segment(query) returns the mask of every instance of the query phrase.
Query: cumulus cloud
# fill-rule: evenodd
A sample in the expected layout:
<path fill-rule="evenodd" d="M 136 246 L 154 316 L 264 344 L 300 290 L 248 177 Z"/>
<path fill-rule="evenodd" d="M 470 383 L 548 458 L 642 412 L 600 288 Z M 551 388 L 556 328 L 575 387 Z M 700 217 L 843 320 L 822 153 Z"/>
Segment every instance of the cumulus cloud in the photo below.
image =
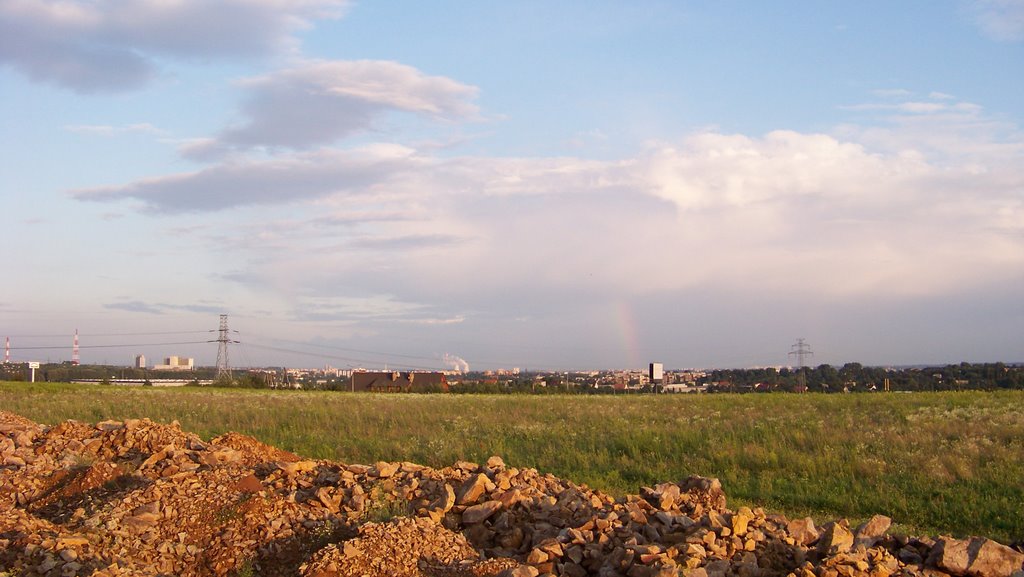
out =
<path fill-rule="evenodd" d="M 278 147 L 302 149 L 331 143 L 341 138 L 373 128 L 375 122 L 387 112 L 400 111 L 442 120 L 464 120 L 477 117 L 479 109 L 472 103 L 478 89 L 441 76 L 430 76 L 413 67 L 390 61 L 334 61 L 316 60 L 302 62 L 267 75 L 240 81 L 246 95 L 242 111 L 245 121 L 238 126 L 227 128 L 218 137 L 191 143 L 180 151 L 189 158 L 208 159 L 233 148 Z"/>
<path fill-rule="evenodd" d="M 506 319 L 606 304 L 609 298 L 681 293 L 725 287 L 748 294 L 801 294 L 824 298 L 914 298 L 955 293 L 976 285 L 999 284 L 1024 267 L 1024 169 L 1024 136 L 1015 128 L 953 103 L 947 111 L 923 114 L 888 110 L 885 123 L 843 126 L 830 133 L 772 132 L 758 136 L 708 130 L 673 141 L 649 143 L 645 149 L 623 159 L 441 157 L 399 146 L 379 145 L 348 151 L 328 149 L 230 161 L 195 173 L 163 177 L 77 193 L 80 198 L 94 200 L 133 199 L 163 212 L 208 212 L 235 206 L 290 203 L 292 218 L 223 227 L 215 245 L 238 256 L 237 281 L 294 298 L 332 299 L 347 295 L 389 295 L 371 309 L 386 318 L 476 318 L 480 311 L 502 311 Z M 306 320 L 353 318 L 349 306 L 303 309 Z"/>
<path fill-rule="evenodd" d="M 158 73 L 157 60 L 165 57 L 193 59 L 259 57 L 287 49 L 293 41 L 292 33 L 318 19 L 339 17 L 346 4 L 345 0 L 181 0 L 170 2 L 159 0 L 137 0 L 130 2 L 114 0 L 8 0 L 0 4 L 0 59 L 35 81 L 51 83 L 80 92 L 117 91 L 139 88 Z"/>
<path fill-rule="evenodd" d="M 785 132 L 754 139 L 743 136 L 702 135 L 693 139 L 681 150 L 658 150 L 651 159 L 659 193 L 692 217 L 686 234 L 690 245 L 706 245 L 700 239 L 719 238 L 722 250 L 707 242 L 705 254 L 713 257 L 694 275 L 740 283 L 756 279 L 762 288 L 780 290 L 812 290 L 820 294 L 847 295 L 871 294 L 914 295 L 957 289 L 974 282 L 987 282 L 1024 263 L 1022 238 L 1010 231 L 993 229 L 1001 212 L 1021 213 L 1012 188 L 1001 182 L 1008 175 L 979 173 L 972 161 L 961 164 L 937 163 L 910 152 L 882 153 L 826 135 L 808 135 Z M 935 274 L 942 269 L 958 270 L 956 275 Z M 1021 172 L 1010 178 L 1020 183 Z"/>

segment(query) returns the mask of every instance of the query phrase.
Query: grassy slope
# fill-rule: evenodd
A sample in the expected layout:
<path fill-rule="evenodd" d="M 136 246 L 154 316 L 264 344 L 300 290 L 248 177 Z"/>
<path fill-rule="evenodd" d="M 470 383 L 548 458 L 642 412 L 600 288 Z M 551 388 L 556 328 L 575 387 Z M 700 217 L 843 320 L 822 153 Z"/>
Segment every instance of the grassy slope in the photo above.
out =
<path fill-rule="evenodd" d="M 825 519 L 844 516 L 859 519 L 880 512 L 917 531 L 980 534 L 1005 540 L 1024 539 L 1024 435 L 1023 392 L 829 395 L 747 395 L 576 397 L 401 395 L 201 389 L 164 389 L 12 383 L 0 383 L 0 407 L 50 425 L 68 418 L 91 421 L 146 416 L 159 421 L 180 420 L 182 427 L 206 438 L 232 429 L 306 456 L 364 463 L 379 460 L 407 460 L 440 467 L 461 459 L 479 462 L 496 453 L 512 465 L 532 467 L 615 493 L 636 492 L 639 486 L 696 474 L 720 477 L 733 504 L 755 504 L 793 516 L 810 513 Z"/>

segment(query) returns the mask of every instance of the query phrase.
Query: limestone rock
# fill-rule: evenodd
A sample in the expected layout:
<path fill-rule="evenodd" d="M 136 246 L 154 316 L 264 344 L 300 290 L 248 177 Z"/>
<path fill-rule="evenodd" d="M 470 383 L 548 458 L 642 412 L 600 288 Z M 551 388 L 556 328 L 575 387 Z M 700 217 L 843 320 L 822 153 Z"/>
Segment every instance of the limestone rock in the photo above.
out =
<path fill-rule="evenodd" d="M 854 534 L 854 545 L 867 548 L 871 548 L 883 538 L 891 525 L 891 518 L 881 515 L 875 515 L 867 522 L 858 527 Z"/>
<path fill-rule="evenodd" d="M 507 569 L 504 571 L 498 574 L 498 577 L 536 577 L 539 575 L 539 571 L 535 567 L 528 565 L 521 565 L 514 568 Z"/>
<path fill-rule="evenodd" d="M 754 515 L 748 507 L 742 507 L 732 516 L 731 525 L 731 529 L 733 534 L 740 537 L 746 535 L 748 528 L 750 522 L 754 519 Z"/>
<path fill-rule="evenodd" d="M 456 496 L 454 490 L 450 484 L 445 483 L 442 495 L 439 497 L 429 505 L 428 509 L 434 511 L 439 511 L 442 515 L 450 511 L 456 503 Z"/>
<path fill-rule="evenodd" d="M 477 505 L 471 506 L 464 511 L 462 517 L 463 524 L 470 524 L 482 522 L 490 517 L 495 513 L 501 509 L 502 505 L 500 501 L 493 500 Z"/>
<path fill-rule="evenodd" d="M 456 504 L 461 505 L 471 505 L 477 502 L 481 496 L 485 493 L 487 484 L 489 480 L 485 474 L 474 474 L 461 485 L 456 493 Z"/>
<path fill-rule="evenodd" d="M 967 575 L 973 577 L 1009 577 L 1016 571 L 1020 571 L 1024 565 L 1024 554 L 988 539 L 980 538 L 965 539 L 939 538 L 932 550 L 927 563 L 956 576 Z"/>
<path fill-rule="evenodd" d="M 693 476 L 685 480 L 680 486 L 681 491 L 685 492 L 690 501 L 706 509 L 718 512 L 726 511 L 726 496 L 720 482 L 717 478 L 708 478 Z"/>
<path fill-rule="evenodd" d="M 854 538 L 853 535 L 846 526 L 839 522 L 833 522 L 826 525 L 818 541 L 817 548 L 819 552 L 824 555 L 834 555 L 838 553 L 844 553 L 850 550 L 853 545 Z"/>
<path fill-rule="evenodd" d="M 375 466 L 371 469 L 370 474 L 379 478 L 384 478 L 384 479 L 392 477 L 399 469 L 401 465 L 400 463 L 392 463 L 380 461 L 375 464 Z"/>
<path fill-rule="evenodd" d="M 817 541 L 819 537 L 819 532 L 815 526 L 813 519 L 807 517 L 802 519 L 796 519 L 789 522 L 786 528 L 788 532 L 796 544 L 804 546 L 810 545 Z"/>

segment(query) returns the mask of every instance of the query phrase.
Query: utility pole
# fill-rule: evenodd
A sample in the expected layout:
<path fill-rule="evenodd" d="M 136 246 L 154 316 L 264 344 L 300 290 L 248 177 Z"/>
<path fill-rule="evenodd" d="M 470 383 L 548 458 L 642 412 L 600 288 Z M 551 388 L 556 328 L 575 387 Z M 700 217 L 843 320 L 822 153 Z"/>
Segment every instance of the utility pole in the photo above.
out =
<path fill-rule="evenodd" d="M 798 364 L 798 369 L 802 369 L 805 365 L 804 361 L 806 357 L 813 356 L 813 352 L 803 338 L 798 338 L 796 343 L 791 348 L 791 352 L 788 352 L 789 356 L 795 356 Z"/>
<path fill-rule="evenodd" d="M 813 356 L 813 352 L 803 338 L 798 338 L 796 343 L 792 345 L 791 350 L 788 354 L 796 357 L 798 366 L 797 371 L 797 384 L 801 392 L 807 391 L 806 376 L 803 370 L 805 365 L 804 361 L 806 357 Z"/>
<path fill-rule="evenodd" d="M 228 348 L 228 344 L 233 341 L 229 340 L 228 318 L 228 314 L 220 314 L 219 336 L 217 340 L 218 344 L 217 367 L 217 371 L 216 375 L 218 380 L 224 378 L 231 379 L 232 377 L 229 363 Z"/>

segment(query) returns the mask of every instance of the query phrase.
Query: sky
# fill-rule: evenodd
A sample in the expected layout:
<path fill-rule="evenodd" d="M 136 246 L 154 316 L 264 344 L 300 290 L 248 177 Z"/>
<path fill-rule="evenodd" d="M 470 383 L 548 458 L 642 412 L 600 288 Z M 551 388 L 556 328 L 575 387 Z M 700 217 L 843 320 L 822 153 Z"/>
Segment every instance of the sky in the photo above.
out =
<path fill-rule="evenodd" d="M 638 369 L 657 361 L 669 368 L 793 365 L 792 346 L 803 337 L 814 353 L 808 363 L 888 365 L 1024 360 L 1024 0 L 816 2 L 688 1 L 351 2 L 343 0 L 4 0 L 0 8 L 0 225 L 4 238 L 0 336 L 11 337 L 11 360 L 69 361 L 73 331 L 79 330 L 82 362 L 128 364 L 135 354 L 193 356 L 200 365 L 216 361 L 219 314 L 229 314 L 231 364 L 440 369 L 463 358 L 472 369 Z"/>

